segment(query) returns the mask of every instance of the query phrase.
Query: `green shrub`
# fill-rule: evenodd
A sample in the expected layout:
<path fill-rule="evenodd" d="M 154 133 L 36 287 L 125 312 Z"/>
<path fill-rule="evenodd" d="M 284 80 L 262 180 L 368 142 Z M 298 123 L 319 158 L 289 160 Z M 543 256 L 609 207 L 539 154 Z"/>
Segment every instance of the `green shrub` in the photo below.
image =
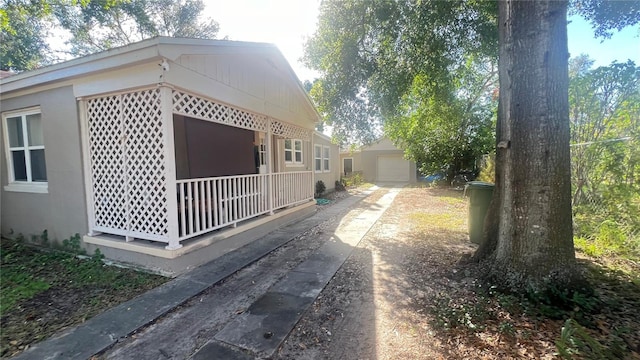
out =
<path fill-rule="evenodd" d="M 362 174 L 361 172 L 353 172 L 347 176 L 343 177 L 342 177 L 341 181 L 344 186 L 348 187 L 357 186 L 363 183 L 363 179 Z"/>
<path fill-rule="evenodd" d="M 326 188 L 326 187 L 323 181 L 322 180 L 318 180 L 315 185 L 315 189 L 316 197 L 320 197 L 325 192 Z"/>

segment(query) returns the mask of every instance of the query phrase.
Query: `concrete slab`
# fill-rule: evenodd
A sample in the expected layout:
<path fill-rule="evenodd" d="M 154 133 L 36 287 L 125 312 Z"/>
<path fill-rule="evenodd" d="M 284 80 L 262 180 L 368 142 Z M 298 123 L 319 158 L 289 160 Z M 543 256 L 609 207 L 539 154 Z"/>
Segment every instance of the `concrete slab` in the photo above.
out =
<path fill-rule="evenodd" d="M 334 236 L 295 268 L 284 278 L 276 283 L 245 312 L 238 316 L 214 336 L 214 342 L 218 341 L 253 352 L 258 357 L 271 357 L 286 338 L 297 322 L 348 257 L 353 249 L 380 217 L 392 202 L 398 192 L 392 189 L 378 200 L 375 205 L 365 210 L 354 209 L 342 219 L 351 219 L 340 224 L 334 232 Z"/>
<path fill-rule="evenodd" d="M 254 356 L 237 348 L 233 347 L 226 346 L 220 343 L 216 342 L 210 342 L 202 348 L 189 359 L 196 360 L 211 360 L 215 359 L 234 360 L 253 360 L 256 358 Z"/>
<path fill-rule="evenodd" d="M 246 312 L 242 314 L 215 336 L 215 339 L 243 349 L 249 350 L 257 354 L 264 354 L 268 357 L 273 354 L 297 322 L 303 313 L 314 301 L 316 297 L 300 296 L 270 291 L 257 300 Z"/>

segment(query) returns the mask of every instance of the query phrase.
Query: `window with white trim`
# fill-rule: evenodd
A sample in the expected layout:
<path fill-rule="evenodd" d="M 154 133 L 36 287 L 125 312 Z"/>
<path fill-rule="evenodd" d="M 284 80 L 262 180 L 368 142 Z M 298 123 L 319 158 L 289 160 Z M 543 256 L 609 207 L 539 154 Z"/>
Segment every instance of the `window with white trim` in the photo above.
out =
<path fill-rule="evenodd" d="M 46 188 L 47 182 L 47 176 L 45 158 L 45 148 L 43 140 L 41 113 L 39 108 L 6 113 L 2 116 L 4 124 L 5 140 L 7 152 L 7 159 L 9 183 L 9 188 L 13 185 L 19 186 L 30 185 Z M 26 188 L 23 188 L 24 191 L 30 191 Z"/>
<path fill-rule="evenodd" d="M 296 139 L 285 139 L 284 143 L 285 163 L 299 165 L 303 164 L 302 140 Z"/>
<path fill-rule="evenodd" d="M 314 164 L 316 172 L 330 172 L 330 147 L 325 145 L 326 146 L 320 145 L 314 145 Z"/>
<path fill-rule="evenodd" d="M 323 146 L 323 169 L 325 172 L 329 172 L 330 170 L 330 147 L 328 146 Z"/>
<path fill-rule="evenodd" d="M 323 161 L 322 156 L 322 149 L 323 149 L 321 145 L 315 145 L 314 148 L 314 154 L 315 172 L 322 172 Z"/>

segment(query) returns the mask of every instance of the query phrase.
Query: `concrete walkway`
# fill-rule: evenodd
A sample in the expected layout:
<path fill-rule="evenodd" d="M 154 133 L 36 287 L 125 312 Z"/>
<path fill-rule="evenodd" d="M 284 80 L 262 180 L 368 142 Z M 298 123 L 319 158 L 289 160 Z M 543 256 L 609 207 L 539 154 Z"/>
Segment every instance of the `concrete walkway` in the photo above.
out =
<path fill-rule="evenodd" d="M 250 244 L 198 268 L 130 301 L 97 316 L 77 327 L 32 347 L 14 359 L 86 359 L 101 353 L 104 358 L 156 359 L 161 358 L 228 359 L 250 359 L 271 357 L 298 321 L 350 254 L 352 250 L 392 202 L 399 189 L 383 190 L 386 194 L 369 207 L 353 208 L 371 192 L 350 197 L 306 219 L 279 229 Z M 172 323 L 161 318 L 196 296 L 200 296 L 215 284 L 270 253 L 306 231 L 336 219 L 343 219 L 326 236 L 327 240 L 283 276 L 275 279 L 259 296 L 249 294 L 246 284 L 225 284 L 235 292 L 232 296 L 249 298 L 251 302 L 245 311 L 210 318 L 209 322 L 193 328 L 188 332 L 179 330 L 194 326 L 193 321 L 181 321 L 178 316 Z M 120 341 L 125 346 L 130 335 L 154 321 L 156 328 L 178 329 L 178 333 L 169 331 L 173 337 L 149 336 L 119 351 Z M 205 318 L 218 310 L 194 308 L 191 316 Z M 189 342 L 190 334 L 200 334 L 205 343 Z M 174 338 L 175 344 L 166 344 Z"/>

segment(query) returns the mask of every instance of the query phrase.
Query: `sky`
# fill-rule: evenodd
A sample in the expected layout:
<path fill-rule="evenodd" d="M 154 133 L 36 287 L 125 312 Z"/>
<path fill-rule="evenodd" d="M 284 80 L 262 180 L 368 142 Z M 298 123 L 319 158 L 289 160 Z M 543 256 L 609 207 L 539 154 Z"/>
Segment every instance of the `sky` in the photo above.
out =
<path fill-rule="evenodd" d="M 319 0 L 207 0 L 205 13 L 220 24 L 219 37 L 227 36 L 231 40 L 275 43 L 285 56 L 301 81 L 314 79 L 318 74 L 304 66 L 300 61 L 303 54 L 303 46 L 305 39 L 311 36 L 316 30 Z M 595 60 L 594 67 L 609 65 L 613 61 L 624 62 L 630 59 L 640 65 L 640 26 L 629 27 L 604 42 L 593 38 L 593 32 L 588 22 L 579 17 L 572 17 L 568 26 L 569 51 L 572 57 L 585 53 Z"/>

